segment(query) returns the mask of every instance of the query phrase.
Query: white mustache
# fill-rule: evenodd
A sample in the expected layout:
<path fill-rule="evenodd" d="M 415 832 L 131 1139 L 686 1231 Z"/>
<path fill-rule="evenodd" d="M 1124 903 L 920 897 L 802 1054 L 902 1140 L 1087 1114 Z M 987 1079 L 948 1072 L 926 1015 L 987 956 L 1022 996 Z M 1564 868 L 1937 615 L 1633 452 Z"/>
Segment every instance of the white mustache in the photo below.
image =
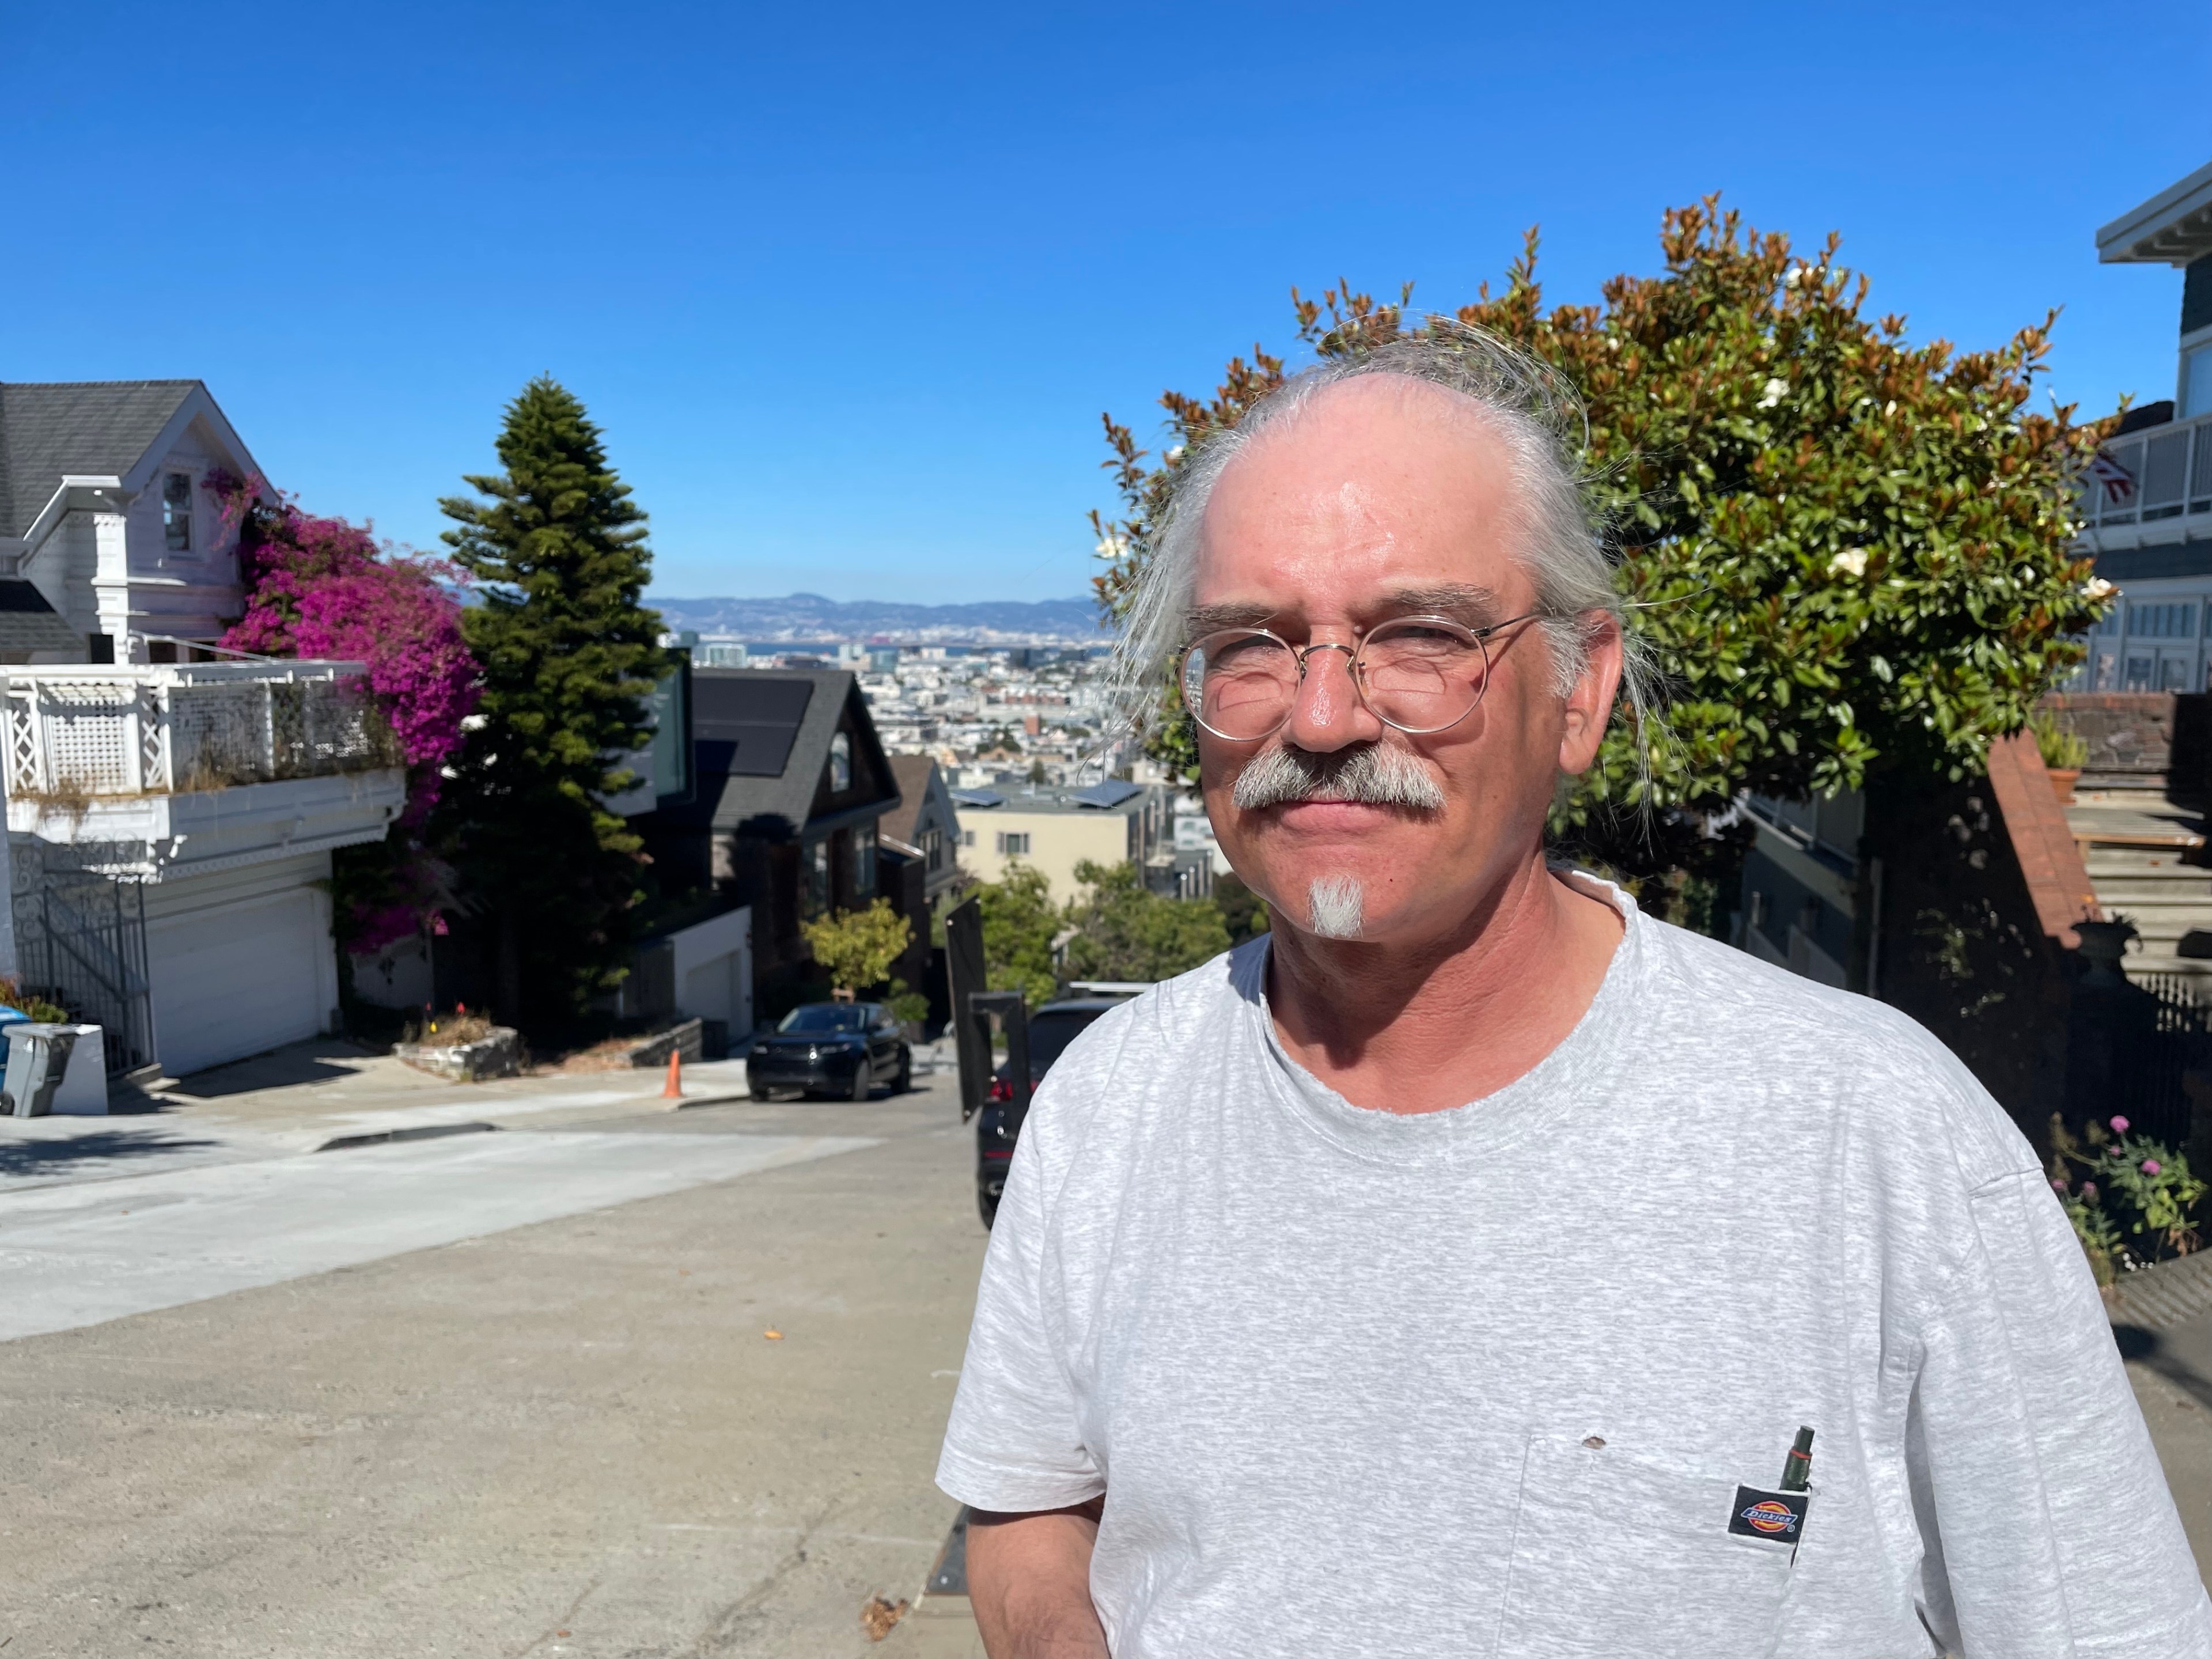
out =
<path fill-rule="evenodd" d="M 1323 755 L 1286 745 L 1273 747 L 1255 757 L 1239 771 L 1231 795 L 1236 807 L 1248 811 L 1289 802 L 1343 801 L 1395 806 L 1440 812 L 1447 804 L 1443 788 L 1413 757 L 1400 750 L 1373 743 Z"/>

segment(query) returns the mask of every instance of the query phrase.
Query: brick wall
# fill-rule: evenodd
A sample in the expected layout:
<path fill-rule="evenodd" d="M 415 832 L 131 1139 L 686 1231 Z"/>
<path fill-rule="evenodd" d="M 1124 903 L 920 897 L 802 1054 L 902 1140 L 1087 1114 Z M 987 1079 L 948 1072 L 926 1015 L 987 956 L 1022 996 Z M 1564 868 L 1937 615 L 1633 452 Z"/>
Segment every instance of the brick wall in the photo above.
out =
<path fill-rule="evenodd" d="M 2082 769 L 2085 786 L 2161 787 L 2166 784 L 2172 764 L 2179 704 L 2203 704 L 2203 697 L 2182 697 L 2172 693 L 2057 693 L 2045 698 L 2039 706 L 2057 714 L 2062 722 L 2087 741 L 2090 753 Z"/>

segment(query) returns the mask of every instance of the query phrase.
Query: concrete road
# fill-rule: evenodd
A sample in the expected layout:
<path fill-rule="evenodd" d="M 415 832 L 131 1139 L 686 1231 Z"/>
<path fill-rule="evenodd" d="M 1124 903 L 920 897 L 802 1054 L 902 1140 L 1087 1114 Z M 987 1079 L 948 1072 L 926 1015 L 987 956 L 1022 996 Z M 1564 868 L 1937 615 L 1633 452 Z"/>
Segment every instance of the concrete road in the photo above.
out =
<path fill-rule="evenodd" d="M 454 1241 L 398 1255 L 357 1249 L 352 1266 L 302 1255 L 298 1277 L 0 1345 L 0 1645 L 14 1654 L 235 1656 L 842 1656 L 906 1647 L 909 1631 L 876 1648 L 860 1623 L 871 1596 L 912 1597 L 952 1515 L 929 1480 L 960 1358 L 984 1240 L 948 1079 L 893 1101 L 707 1106 L 701 1109 L 315 1156 L 334 1170 L 319 1237 L 356 1236 L 377 1203 L 453 1214 Z M 530 1166 L 549 1158 L 587 1200 L 590 1171 L 708 1170 L 705 1182 L 550 1219 L 496 1216 L 502 1231 L 470 1224 L 511 1197 L 493 1146 Z M 107 1261 L 129 1281 L 127 1196 L 161 1182 L 258 1176 L 284 1159 L 28 1193 L 7 1204 L 98 1196 Z M 191 1246 L 149 1213 L 146 1279 Z M 207 1202 L 240 1245 L 252 1207 Z M 264 1261 L 286 1254 L 274 1232 L 255 1246 Z"/>

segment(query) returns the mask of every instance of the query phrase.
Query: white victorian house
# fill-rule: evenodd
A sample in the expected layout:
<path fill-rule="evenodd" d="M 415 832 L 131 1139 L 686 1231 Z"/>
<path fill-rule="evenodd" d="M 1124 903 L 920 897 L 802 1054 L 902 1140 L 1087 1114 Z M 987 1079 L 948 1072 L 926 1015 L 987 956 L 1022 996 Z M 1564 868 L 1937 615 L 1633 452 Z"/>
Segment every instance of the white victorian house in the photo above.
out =
<path fill-rule="evenodd" d="M 326 888 L 334 848 L 380 839 L 404 802 L 404 776 L 358 663 L 240 661 L 210 647 L 243 609 L 235 532 L 203 484 L 211 469 L 251 479 L 259 469 L 199 381 L 0 384 L 0 674 L 5 679 L 4 764 L 18 958 L 22 981 L 107 1028 L 111 1072 L 158 1068 L 177 1076 L 332 1030 L 338 1009 L 338 969 Z"/>

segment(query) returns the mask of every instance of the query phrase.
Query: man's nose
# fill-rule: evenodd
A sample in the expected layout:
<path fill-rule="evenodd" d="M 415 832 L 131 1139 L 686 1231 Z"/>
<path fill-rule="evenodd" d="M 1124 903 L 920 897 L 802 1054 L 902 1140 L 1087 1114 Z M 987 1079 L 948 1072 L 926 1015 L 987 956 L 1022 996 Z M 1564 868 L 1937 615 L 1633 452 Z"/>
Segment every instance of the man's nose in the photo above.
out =
<path fill-rule="evenodd" d="M 1358 696 L 1352 672 L 1353 659 L 1348 650 L 1330 644 L 1311 647 L 1305 655 L 1304 674 L 1295 693 L 1291 714 L 1282 733 L 1289 743 L 1312 752 L 1329 752 L 1358 743 L 1376 741 L 1382 736 L 1382 725 Z"/>

